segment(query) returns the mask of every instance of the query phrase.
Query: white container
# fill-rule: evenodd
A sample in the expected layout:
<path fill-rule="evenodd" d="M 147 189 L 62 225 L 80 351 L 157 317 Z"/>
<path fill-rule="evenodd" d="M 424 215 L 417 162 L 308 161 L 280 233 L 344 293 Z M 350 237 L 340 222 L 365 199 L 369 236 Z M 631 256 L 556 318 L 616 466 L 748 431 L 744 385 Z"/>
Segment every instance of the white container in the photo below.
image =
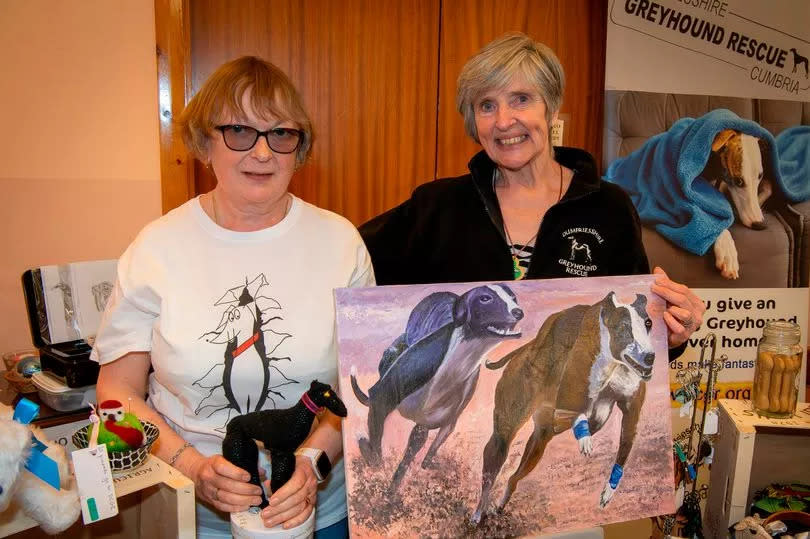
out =
<path fill-rule="evenodd" d="M 308 539 L 313 537 L 314 533 L 315 515 L 315 511 L 313 510 L 307 520 L 298 526 L 290 529 L 284 529 L 280 524 L 271 528 L 266 528 L 262 520 L 256 507 L 248 510 L 236 513 L 231 513 L 231 530 L 233 539 Z"/>
<path fill-rule="evenodd" d="M 73 411 L 88 407 L 90 403 L 95 402 L 96 398 L 96 386 L 92 385 L 76 388 L 70 388 L 55 377 L 46 372 L 40 371 L 33 374 L 31 378 L 33 385 L 37 388 L 40 398 L 44 404 L 58 411 Z"/>

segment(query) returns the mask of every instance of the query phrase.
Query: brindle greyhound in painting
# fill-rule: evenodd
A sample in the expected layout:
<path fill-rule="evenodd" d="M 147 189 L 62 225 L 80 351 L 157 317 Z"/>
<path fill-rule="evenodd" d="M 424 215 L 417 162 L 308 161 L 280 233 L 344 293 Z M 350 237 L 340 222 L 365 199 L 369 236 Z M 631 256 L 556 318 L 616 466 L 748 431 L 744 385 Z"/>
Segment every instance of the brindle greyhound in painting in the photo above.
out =
<path fill-rule="evenodd" d="M 479 523 L 487 510 L 491 488 L 504 463 L 510 446 L 516 434 L 530 417 L 534 420 L 534 430 L 527 443 L 517 470 L 511 476 L 496 509 L 501 512 L 520 481 L 534 469 L 552 437 L 572 427 L 582 454 L 589 456 L 592 451 L 591 434 L 599 431 L 607 421 L 615 405 L 623 412 L 618 456 L 600 497 L 600 507 L 606 506 L 618 486 L 635 437 L 641 409 L 645 398 L 646 382 L 651 378 L 655 356 L 650 336 L 652 322 L 646 311 L 647 297 L 639 294 L 630 306 L 617 301 L 613 291 L 595 305 L 578 305 L 553 314 L 544 322 L 535 338 L 487 367 L 494 369 L 507 365 L 496 387 L 493 415 L 493 433 L 484 450 L 481 499 L 470 521 Z"/>

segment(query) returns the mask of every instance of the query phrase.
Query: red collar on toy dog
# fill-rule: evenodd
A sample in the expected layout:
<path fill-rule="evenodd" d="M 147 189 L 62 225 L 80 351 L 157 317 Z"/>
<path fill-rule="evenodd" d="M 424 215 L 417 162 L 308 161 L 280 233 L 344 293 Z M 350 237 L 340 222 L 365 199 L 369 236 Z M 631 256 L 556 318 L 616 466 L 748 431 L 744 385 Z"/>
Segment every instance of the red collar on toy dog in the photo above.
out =
<path fill-rule="evenodd" d="M 301 400 L 310 411 L 317 415 L 323 410 L 323 407 L 320 407 L 315 404 L 306 392 L 302 395 Z"/>

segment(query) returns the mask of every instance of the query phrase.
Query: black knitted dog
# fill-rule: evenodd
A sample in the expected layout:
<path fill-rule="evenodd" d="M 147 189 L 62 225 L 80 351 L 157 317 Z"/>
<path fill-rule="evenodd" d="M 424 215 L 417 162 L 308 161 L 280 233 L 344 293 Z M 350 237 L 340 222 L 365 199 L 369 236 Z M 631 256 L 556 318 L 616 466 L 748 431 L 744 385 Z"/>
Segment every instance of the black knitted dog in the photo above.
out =
<path fill-rule="evenodd" d="M 326 408 L 339 417 L 346 417 L 347 412 L 344 404 L 328 384 L 319 383 L 316 379 L 294 407 L 286 409 L 276 409 L 256 411 L 235 417 L 228 423 L 225 437 L 222 444 L 224 458 L 251 474 L 251 483 L 261 487 L 258 470 L 258 448 L 254 440 L 260 440 L 270 453 L 272 469 L 271 474 L 271 488 L 274 492 L 289 480 L 295 469 L 295 451 L 308 436 L 315 416 Z M 268 501 L 263 492 L 261 508 L 268 506 Z"/>

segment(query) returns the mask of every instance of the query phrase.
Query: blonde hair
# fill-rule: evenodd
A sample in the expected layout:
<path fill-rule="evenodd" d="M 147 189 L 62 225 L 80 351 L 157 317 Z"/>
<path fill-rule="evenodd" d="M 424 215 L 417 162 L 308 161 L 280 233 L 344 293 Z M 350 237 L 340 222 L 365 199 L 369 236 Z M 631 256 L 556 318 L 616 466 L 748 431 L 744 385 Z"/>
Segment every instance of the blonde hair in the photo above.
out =
<path fill-rule="evenodd" d="M 538 90 L 546 105 L 546 121 L 550 123 L 554 114 L 560 110 L 564 90 L 565 78 L 562 66 L 554 52 L 547 46 L 519 32 L 508 33 L 486 45 L 464 65 L 458 78 L 456 99 L 457 107 L 464 119 L 465 130 L 470 137 L 479 142 L 475 119 L 474 104 L 486 92 L 506 87 L 516 75 L 520 74 Z"/>
<path fill-rule="evenodd" d="M 223 64 L 210 76 L 184 109 L 178 120 L 178 126 L 185 143 L 192 153 L 203 162 L 207 161 L 208 146 L 215 127 L 223 122 L 223 118 L 231 115 L 240 119 L 246 119 L 247 115 L 242 102 L 245 92 L 250 92 L 250 107 L 263 119 L 270 117 L 283 121 L 291 121 L 304 133 L 296 154 L 296 165 L 300 167 L 309 156 L 314 139 L 314 135 L 311 122 L 298 92 L 286 74 L 273 64 L 253 56 L 244 56 Z"/>

